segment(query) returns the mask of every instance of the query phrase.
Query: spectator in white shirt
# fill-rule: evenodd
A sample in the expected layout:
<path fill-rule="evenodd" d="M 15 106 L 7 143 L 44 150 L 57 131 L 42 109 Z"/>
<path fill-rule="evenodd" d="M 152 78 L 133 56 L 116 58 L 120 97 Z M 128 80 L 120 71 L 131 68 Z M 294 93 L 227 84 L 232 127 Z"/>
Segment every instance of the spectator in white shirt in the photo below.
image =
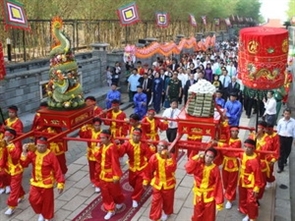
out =
<path fill-rule="evenodd" d="M 283 116 L 285 116 L 278 121 L 277 130 L 280 140 L 280 156 L 278 162 L 278 168 L 279 168 L 277 172 L 280 173 L 284 170 L 284 167 L 287 163 L 287 159 L 289 156 L 291 152 L 292 147 L 292 143 L 295 144 L 295 121 L 291 116 L 291 110 L 287 108 L 288 109 L 284 109 Z"/>
<path fill-rule="evenodd" d="M 269 124 L 275 125 L 276 117 L 276 101 L 274 97 L 273 98 L 274 92 L 272 91 L 268 91 L 267 96 L 267 102 L 264 98 L 263 101 L 265 109 L 264 115 L 263 116 L 265 117 L 265 121 Z"/>
<path fill-rule="evenodd" d="M 237 70 L 235 66 L 234 65 L 233 61 L 230 61 L 226 68 L 230 77 L 238 75 L 237 74 Z"/>
<path fill-rule="evenodd" d="M 165 110 L 163 113 L 162 117 L 167 118 L 173 119 L 177 119 L 178 115 L 180 114 L 180 110 L 178 108 L 178 101 L 176 100 L 171 100 L 170 104 L 170 108 L 165 109 Z M 166 131 L 166 135 L 169 142 L 173 142 L 176 137 L 177 134 L 178 124 L 176 121 L 168 121 L 168 128 Z"/>

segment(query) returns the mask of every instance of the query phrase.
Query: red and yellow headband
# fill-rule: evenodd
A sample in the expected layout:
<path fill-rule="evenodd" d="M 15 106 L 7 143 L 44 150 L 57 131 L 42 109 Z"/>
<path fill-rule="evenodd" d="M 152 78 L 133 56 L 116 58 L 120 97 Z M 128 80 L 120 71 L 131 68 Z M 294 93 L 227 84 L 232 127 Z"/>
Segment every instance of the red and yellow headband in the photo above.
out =
<path fill-rule="evenodd" d="M 100 133 L 100 137 L 104 137 L 109 138 L 110 136 L 110 134 L 106 133 L 102 133 L 104 132 Z"/>
<path fill-rule="evenodd" d="M 37 140 L 37 144 L 46 145 L 48 142 L 45 140 L 39 140 L 41 139 Z"/>
<path fill-rule="evenodd" d="M 5 131 L 4 136 L 16 136 L 14 134 L 9 131 Z"/>
<path fill-rule="evenodd" d="M 141 135 L 141 132 L 138 130 L 134 130 L 133 133 L 133 135 Z"/>
<path fill-rule="evenodd" d="M 111 106 L 114 107 L 118 107 L 119 105 L 119 103 L 112 103 Z"/>
<path fill-rule="evenodd" d="M 232 127 L 231 126 L 230 131 L 238 131 L 240 129 L 237 127 Z"/>
<path fill-rule="evenodd" d="M 255 147 L 256 146 L 248 143 L 244 143 L 244 146 L 247 147 L 254 149 Z"/>

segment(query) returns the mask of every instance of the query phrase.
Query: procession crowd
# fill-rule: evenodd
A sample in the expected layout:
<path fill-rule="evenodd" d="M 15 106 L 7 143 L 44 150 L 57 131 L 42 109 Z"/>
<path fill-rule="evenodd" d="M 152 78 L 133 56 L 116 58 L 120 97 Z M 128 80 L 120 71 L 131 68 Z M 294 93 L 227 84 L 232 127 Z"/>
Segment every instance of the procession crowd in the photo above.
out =
<path fill-rule="evenodd" d="M 181 111 L 177 106 L 189 103 L 189 88 L 198 81 L 203 79 L 212 83 L 217 88 L 214 98 L 218 108 L 218 119 L 221 123 L 221 136 L 217 141 L 213 137 L 205 151 L 194 149 L 187 151 L 186 173 L 194 175 L 194 207 L 192 221 L 215 220 L 217 211 L 223 209 L 224 199 L 226 209 L 231 209 L 238 191 L 238 210 L 245 215 L 243 221 L 256 220 L 258 216 L 259 201 L 263 196 L 264 191 L 275 179 L 273 172 L 274 163 L 278 161 L 279 173 L 283 171 L 290 153 L 295 133 L 295 121 L 291 116 L 291 111 L 287 107 L 283 112 L 283 117 L 278 120 L 281 104 L 286 102 L 288 92 L 287 87 L 268 92 L 264 99 L 259 99 L 247 92 L 239 78 L 237 67 L 237 57 L 238 47 L 236 41 L 218 43 L 214 49 L 182 55 L 179 62 L 174 58 L 156 58 L 151 67 L 138 61 L 136 65 L 127 63 L 126 68 L 130 74 L 127 78 L 129 98 L 134 105 L 134 113 L 127 117 L 124 111 L 120 110 L 121 94 L 117 89 L 121 73 L 120 63 L 116 63 L 115 68 L 107 68 L 107 82 L 111 88 L 106 97 L 106 110 L 97 106 L 95 97 L 90 96 L 85 98 L 85 104 L 94 106 L 92 122 L 79 129 L 79 136 L 87 141 L 87 156 L 89 168 L 89 177 L 95 192 L 101 194 L 104 208 L 107 212 L 103 219 L 110 220 L 123 206 L 124 197 L 120 183 L 122 172 L 120 160 L 124 155 L 128 155 L 129 173 L 129 183 L 133 189 L 131 197 L 132 207 L 137 208 L 140 200 L 147 186 L 151 185 L 153 189 L 149 216 L 151 220 L 167 220 L 173 212 L 174 195 L 176 183 L 175 173 L 177 165 L 177 152 L 175 148 L 169 149 L 170 144 L 176 139 L 178 127 L 177 118 Z M 38 221 L 51 220 L 54 215 L 54 204 L 53 187 L 57 187 L 59 194 L 63 192 L 67 170 L 66 157 L 67 146 L 62 139 L 48 142 L 47 139 L 63 131 L 59 127 L 45 127 L 41 124 L 39 112 L 36 114 L 32 124 L 32 131 L 42 132 L 42 136 L 33 138 L 31 142 L 23 144 L 14 138 L 23 133 L 23 125 L 17 114 L 18 108 L 11 105 L 8 109 L 9 117 L 1 127 L 0 136 L 0 193 L 10 194 L 7 202 L 8 208 L 4 214 L 11 216 L 17 206 L 24 198 L 25 193 L 21 185 L 23 169 L 32 163 L 32 177 L 30 181 L 29 201 L 35 213 L 39 215 Z M 261 118 L 257 125 L 257 131 L 251 131 L 249 137 L 243 142 L 239 137 L 239 120 L 244 109 L 248 118 L 256 112 Z M 202 135 L 188 134 L 187 141 L 202 142 Z M 292 82 L 291 73 L 286 72 L 286 85 Z M 166 140 L 160 140 L 159 133 L 166 130 Z M 47 103 L 41 103 L 40 108 L 47 108 Z M 157 115 L 162 109 L 162 116 Z"/>

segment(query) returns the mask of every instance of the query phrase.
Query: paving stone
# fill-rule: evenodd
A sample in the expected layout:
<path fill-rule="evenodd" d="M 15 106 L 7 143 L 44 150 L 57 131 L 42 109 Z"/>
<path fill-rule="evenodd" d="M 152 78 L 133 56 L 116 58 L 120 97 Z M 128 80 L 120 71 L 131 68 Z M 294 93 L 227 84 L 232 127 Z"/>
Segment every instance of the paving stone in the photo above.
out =
<path fill-rule="evenodd" d="M 70 201 L 82 190 L 74 187 L 72 187 L 68 189 L 67 190 L 57 197 L 57 201 L 58 200 Z"/>
<path fill-rule="evenodd" d="M 89 173 L 85 171 L 76 171 L 75 173 L 67 178 L 67 180 L 73 181 L 77 182 L 81 180 L 82 178 L 90 176 L 89 175 Z"/>
<path fill-rule="evenodd" d="M 84 165 L 76 164 L 72 164 L 68 166 L 68 170 L 66 174 L 67 178 L 68 177 L 73 174 L 80 170 L 83 166 Z"/>
<path fill-rule="evenodd" d="M 73 211 L 68 211 L 64 209 L 59 209 L 61 210 L 56 211 L 54 215 L 54 221 L 61 221 L 66 220 L 67 216 L 68 218 L 72 212 Z"/>
<path fill-rule="evenodd" d="M 83 197 L 79 195 L 77 195 L 73 198 L 66 204 L 61 208 L 63 208 L 70 211 L 74 211 L 78 209 L 76 208 L 80 208 L 81 204 L 82 206 L 83 204 L 87 199 L 86 197 Z"/>

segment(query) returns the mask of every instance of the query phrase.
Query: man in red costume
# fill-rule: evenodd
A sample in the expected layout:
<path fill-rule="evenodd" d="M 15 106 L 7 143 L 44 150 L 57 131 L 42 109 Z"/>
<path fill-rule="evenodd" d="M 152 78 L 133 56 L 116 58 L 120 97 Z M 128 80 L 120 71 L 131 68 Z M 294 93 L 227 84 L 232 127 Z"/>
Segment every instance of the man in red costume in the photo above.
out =
<path fill-rule="evenodd" d="M 16 136 L 16 131 L 12 129 L 7 129 L 4 134 L 4 139 L 6 143 L 7 153 L 7 162 L 8 172 L 10 176 L 10 184 L 11 192 L 8 199 L 7 200 L 8 209 L 5 211 L 5 215 L 9 216 L 13 214 L 15 209 L 20 201 L 24 198 L 25 193 L 23 189 L 21 184 L 22 182 L 23 168 L 20 163 L 21 149 L 21 145 L 20 141 L 13 142 L 13 138 L 14 140 Z"/>
<path fill-rule="evenodd" d="M 261 187 L 264 186 L 263 175 L 262 175 L 260 163 L 258 155 L 254 152 L 255 150 L 255 141 L 251 139 L 247 139 L 244 143 L 245 152 L 241 156 L 241 164 L 239 178 L 239 211 L 246 215 L 242 221 L 255 221 L 258 216 L 258 207 L 257 198 Z"/>
<path fill-rule="evenodd" d="M 93 117 L 103 117 L 103 113 L 104 115 L 102 108 L 100 108 L 100 107 L 96 105 L 96 100 L 94 96 L 89 96 L 85 98 L 85 102 L 87 106 L 89 106 L 93 105 L 94 107 L 93 113 Z"/>
<path fill-rule="evenodd" d="M 149 109 L 147 113 L 147 116 L 144 117 L 141 122 L 146 133 L 146 139 L 149 140 L 155 141 L 159 141 L 159 137 L 158 130 L 164 131 L 167 130 L 168 126 L 168 122 L 165 118 L 165 121 L 161 121 L 160 119 L 154 117 L 156 113 L 154 109 Z"/>
<path fill-rule="evenodd" d="M 4 133 L 0 132 L 0 194 L 6 193 L 6 194 L 10 193 L 10 177 L 7 171 L 8 170 L 7 163 L 7 154 L 8 154 L 6 146 L 6 142 L 4 139 Z"/>
<path fill-rule="evenodd" d="M 175 176 L 175 172 L 177 167 L 177 163 L 176 158 L 174 154 L 169 153 L 168 148 L 169 144 L 165 141 L 160 141 L 158 145 L 158 153 L 155 154 L 149 159 L 148 168 L 146 172 L 143 184 L 146 185 L 150 184 L 153 188 L 152 199 L 149 218 L 154 221 L 161 219 L 163 221 L 167 220 L 169 215 L 173 214 L 173 209 L 175 188 L 176 180 Z M 161 213 L 163 209 L 163 214 Z"/>
<path fill-rule="evenodd" d="M 58 161 L 63 175 L 65 175 L 68 170 L 66 163 L 66 158 L 65 153 L 67 150 L 67 146 L 65 146 L 62 140 L 62 139 L 55 142 L 50 142 L 48 146 L 48 147 L 56 156 Z M 47 127 L 41 131 L 44 133 L 46 133 L 46 136 L 51 137 L 52 137 L 62 132 L 62 129 L 58 127 Z"/>
<path fill-rule="evenodd" d="M 222 184 L 219 168 L 212 162 L 217 155 L 217 150 L 211 147 L 205 151 L 205 155 L 201 154 L 191 156 L 185 166 L 186 172 L 194 175 L 194 186 L 193 190 L 194 194 L 194 213 L 191 219 L 193 221 L 204 221 L 202 220 L 211 221 L 215 221 L 216 215 L 216 209 L 220 211 L 223 207 L 223 200 L 224 200 Z"/>
<path fill-rule="evenodd" d="M 269 171 L 267 174 L 266 181 L 267 181 L 266 188 L 270 188 L 271 187 L 271 183 L 275 181 L 275 177 L 273 173 L 274 168 L 274 164 L 277 160 L 278 161 L 280 154 L 280 139 L 278 133 L 273 130 L 274 126 L 275 125 L 269 124 L 267 124 L 265 131 L 268 134 L 271 141 L 271 144 L 269 150 L 275 152 L 272 154 L 268 154 L 266 155 L 266 159 L 269 165 L 270 170 Z"/>
<path fill-rule="evenodd" d="M 31 188 L 30 186 L 29 199 L 30 203 L 35 213 L 39 215 L 38 221 L 47 221 L 53 218 L 54 214 L 54 196 L 53 187 L 57 181 L 57 188 L 60 195 L 63 192 L 65 180 L 56 157 L 49 149 L 47 140 L 44 136 L 37 139 L 36 149 L 31 149 L 31 144 L 24 144 L 22 149 L 23 149 L 20 160 L 22 165 L 26 167 L 32 162 L 32 179 L 30 180 Z"/>
<path fill-rule="evenodd" d="M 95 149 L 97 145 L 97 142 L 96 142 L 91 141 L 87 142 L 88 147 L 87 148 L 87 156 L 89 168 L 90 181 L 95 187 L 95 192 L 100 192 L 99 183 L 99 174 L 100 172 L 99 165 L 97 165 L 97 160 L 95 156 L 94 155 L 96 150 Z M 94 118 L 92 121 L 92 125 L 84 125 L 81 129 L 78 135 L 82 138 L 97 140 L 99 140 L 100 136 L 102 130 L 101 129 L 102 120 L 99 118 Z"/>
<path fill-rule="evenodd" d="M 256 150 L 261 151 L 259 150 L 266 151 L 271 151 L 272 145 L 272 141 L 268 135 L 265 131 L 267 124 L 265 121 L 258 121 L 257 132 L 258 133 L 254 133 L 254 132 L 249 135 L 249 139 L 256 140 Z M 264 193 L 267 180 L 267 176 L 268 178 L 270 174 L 270 167 L 269 163 L 267 159 L 267 155 L 265 154 L 258 154 L 260 161 L 261 169 L 263 176 L 263 182 L 264 184 L 260 189 L 257 199 L 258 200 L 262 199 Z M 259 206 L 259 201 L 258 204 Z"/>
<path fill-rule="evenodd" d="M 112 136 L 115 140 L 116 137 L 126 137 L 128 128 L 125 122 L 123 122 L 126 118 L 126 114 L 121 110 L 120 109 L 120 102 L 117 100 L 113 100 L 111 103 L 113 109 L 107 112 L 106 115 L 106 119 L 104 122 L 105 125 L 109 125 Z M 116 120 L 122 121 L 120 122 L 116 122 Z"/>
<path fill-rule="evenodd" d="M 230 148 L 241 148 L 242 144 L 241 141 L 238 136 L 239 130 L 237 127 L 231 127 L 230 130 L 230 138 L 228 144 L 222 143 L 218 143 L 218 147 L 221 148 L 220 150 L 222 153 L 223 158 L 222 167 L 222 171 L 221 169 L 222 175 L 223 185 L 225 192 L 225 198 L 227 202 L 225 206 L 226 209 L 230 209 L 232 207 L 232 203 L 236 198 L 236 191 L 238 182 L 239 166 L 239 162 L 236 155 L 234 151 L 229 151 L 223 150 L 222 151 L 222 147 L 227 146 Z"/>
<path fill-rule="evenodd" d="M 34 117 L 32 125 L 31 130 L 40 130 L 41 128 L 41 120 L 40 113 L 37 112 Z M 39 110 L 46 109 L 48 106 L 47 102 L 41 102 L 40 105 Z"/>
<path fill-rule="evenodd" d="M 100 162 L 100 166 L 101 170 L 99 171 L 100 185 L 103 204 L 105 210 L 108 211 L 104 218 L 105 220 L 109 220 L 115 214 L 115 210 L 121 209 L 123 205 L 122 204 L 125 198 L 123 194 L 122 195 L 122 190 L 119 182 L 122 175 L 122 172 L 120 166 L 117 148 L 111 141 L 111 132 L 108 130 L 103 130 L 100 134 L 101 146 L 98 146 L 98 150 L 96 151 L 95 156 Z"/>
<path fill-rule="evenodd" d="M 128 155 L 129 161 L 128 159 L 129 167 L 129 183 L 133 188 L 134 190 L 131 196 L 132 198 L 132 207 L 134 208 L 138 207 L 138 203 L 144 191 L 143 184 L 144 173 L 146 169 L 148 164 L 148 160 L 152 155 L 154 153 L 150 147 L 145 143 L 141 142 L 142 132 L 141 128 L 135 128 L 132 133 L 130 140 L 122 144 L 119 149 L 119 153 L 120 157 L 123 157 L 125 153 Z"/>
<path fill-rule="evenodd" d="M 8 107 L 8 113 L 9 117 L 5 120 L 5 124 L 4 129 L 11 129 L 15 130 L 17 134 L 19 134 L 23 133 L 23 124 L 21 120 L 17 117 L 17 114 L 18 108 L 14 105 Z"/>

